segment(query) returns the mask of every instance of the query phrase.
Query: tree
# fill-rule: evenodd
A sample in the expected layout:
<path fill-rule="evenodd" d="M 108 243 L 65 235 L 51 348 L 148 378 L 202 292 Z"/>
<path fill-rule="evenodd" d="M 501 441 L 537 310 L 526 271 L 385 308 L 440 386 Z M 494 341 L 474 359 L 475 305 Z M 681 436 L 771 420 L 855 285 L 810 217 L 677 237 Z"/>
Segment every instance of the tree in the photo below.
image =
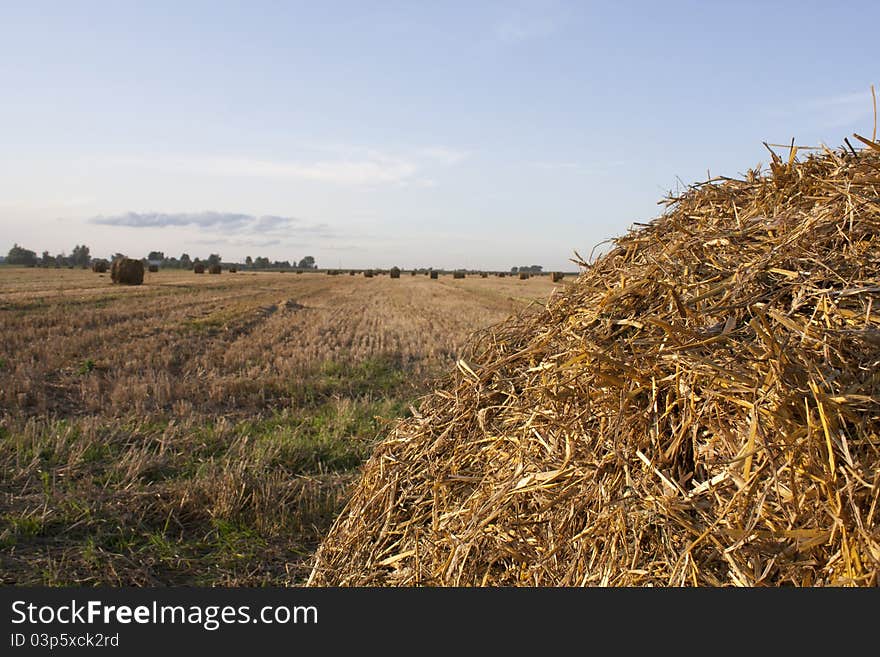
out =
<path fill-rule="evenodd" d="M 90 250 L 88 246 L 84 245 L 76 245 L 69 259 L 69 263 L 75 266 L 87 267 L 90 261 Z"/>
<path fill-rule="evenodd" d="M 42 254 L 39 264 L 44 267 L 50 267 L 55 265 L 55 259 L 46 249 Z"/>
<path fill-rule="evenodd" d="M 248 268 L 252 267 L 253 263 L 251 256 L 247 256 L 245 260 L 245 264 Z"/>
<path fill-rule="evenodd" d="M 270 265 L 269 258 L 262 256 L 258 256 L 254 261 L 255 268 L 268 268 Z"/>
<path fill-rule="evenodd" d="M 316 268 L 315 259 L 311 256 L 307 256 L 298 262 L 297 268 L 304 269 Z"/>
<path fill-rule="evenodd" d="M 219 254 L 210 254 L 207 260 L 208 266 L 221 264 L 221 258 Z"/>
<path fill-rule="evenodd" d="M 10 264 L 30 266 L 35 266 L 37 263 L 37 257 L 35 252 L 21 247 L 17 243 L 9 250 L 6 262 Z"/>
<path fill-rule="evenodd" d="M 188 253 L 183 253 L 180 258 L 180 264 L 181 268 L 188 269 L 192 268 L 193 263 Z"/>
<path fill-rule="evenodd" d="M 147 260 L 152 261 L 160 261 L 160 262 L 165 260 L 164 252 L 160 251 L 150 251 L 147 257 Z"/>
<path fill-rule="evenodd" d="M 55 256 L 55 264 L 56 268 L 64 267 L 68 265 L 68 260 L 66 255 L 62 252 Z"/>
<path fill-rule="evenodd" d="M 518 273 L 519 268 L 515 266 L 513 266 L 510 271 L 511 271 L 512 274 L 514 274 Z"/>

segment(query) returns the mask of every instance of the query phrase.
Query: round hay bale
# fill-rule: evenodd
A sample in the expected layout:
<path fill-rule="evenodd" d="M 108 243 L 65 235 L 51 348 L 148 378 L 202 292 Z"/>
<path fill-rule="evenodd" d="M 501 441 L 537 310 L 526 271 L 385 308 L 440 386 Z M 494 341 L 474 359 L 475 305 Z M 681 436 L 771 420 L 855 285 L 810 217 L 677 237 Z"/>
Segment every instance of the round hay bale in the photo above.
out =
<path fill-rule="evenodd" d="M 481 272 L 480 275 L 481 278 L 486 278 L 488 277 L 488 273 L 484 272 Z"/>
<path fill-rule="evenodd" d="M 151 273 L 156 273 L 159 271 L 159 267 L 156 265 L 152 264 L 148 266 L 148 271 Z"/>
<path fill-rule="evenodd" d="M 97 260 L 92 262 L 92 271 L 96 273 L 105 273 L 108 271 L 109 265 L 106 260 Z"/>
<path fill-rule="evenodd" d="M 430 271 L 430 279 L 438 279 L 438 272 L 436 271 Z"/>
<path fill-rule="evenodd" d="M 553 272 L 552 275 L 552 282 L 558 282 L 564 279 L 564 274 L 561 272 Z"/>
<path fill-rule="evenodd" d="M 529 273 L 524 272 L 520 272 L 519 275 L 519 279 L 521 280 L 525 280 L 529 279 L 530 276 Z"/>
<path fill-rule="evenodd" d="M 456 279 L 464 279 L 465 277 L 465 272 L 460 271 L 457 271 L 453 272 L 453 278 Z"/>
<path fill-rule="evenodd" d="M 202 263 L 195 263 L 193 266 L 193 272 L 196 274 L 204 274 L 205 272 L 205 265 Z"/>
<path fill-rule="evenodd" d="M 365 278 L 371 278 L 374 276 L 374 272 L 370 270 L 368 270 L 363 272 L 363 274 Z"/>
<path fill-rule="evenodd" d="M 401 270 L 398 267 L 394 266 L 395 267 L 392 267 L 389 273 L 391 278 L 395 278 L 399 279 L 401 274 Z"/>
<path fill-rule="evenodd" d="M 878 586 L 880 575 L 880 313 L 880 215 L 876 202 L 880 151 L 827 151 L 801 161 L 775 158 L 768 173 L 753 169 L 742 179 L 726 178 L 694 186 L 667 200 L 664 214 L 625 236 L 544 304 L 482 332 L 468 346 L 438 392 L 423 399 L 417 414 L 399 421 L 375 448 L 346 504 L 316 554 L 310 586 Z"/>
<path fill-rule="evenodd" d="M 113 283 L 128 285 L 142 285 L 144 277 L 144 269 L 143 262 L 139 260 L 127 258 L 118 258 L 111 264 L 111 279 Z"/>
<path fill-rule="evenodd" d="M 237 268 L 235 267 L 230 267 L 228 270 L 229 273 L 237 273 Z"/>
<path fill-rule="evenodd" d="M 211 264 L 208 269 L 208 273 L 214 275 L 218 275 L 222 273 L 221 265 L 217 264 Z"/>

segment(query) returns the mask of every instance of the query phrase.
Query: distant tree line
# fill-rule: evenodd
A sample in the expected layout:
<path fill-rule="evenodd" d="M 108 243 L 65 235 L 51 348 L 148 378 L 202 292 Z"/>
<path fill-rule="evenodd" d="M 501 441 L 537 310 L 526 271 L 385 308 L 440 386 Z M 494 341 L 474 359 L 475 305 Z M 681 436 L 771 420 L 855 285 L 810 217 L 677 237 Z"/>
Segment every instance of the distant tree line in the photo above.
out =
<path fill-rule="evenodd" d="M 544 266 L 538 265 L 531 265 L 529 266 L 518 266 L 511 267 L 511 273 L 531 273 L 538 274 L 542 272 Z"/>
<path fill-rule="evenodd" d="M 47 251 L 43 251 L 41 256 L 37 256 L 36 252 L 20 246 L 16 243 L 9 251 L 5 260 L 7 264 L 27 266 L 77 267 L 87 267 L 91 260 L 89 247 L 85 245 L 76 245 L 70 255 L 66 255 L 62 252 L 54 256 Z"/>
<path fill-rule="evenodd" d="M 60 267 L 88 267 L 93 260 L 88 246 L 76 244 L 69 256 L 62 252 L 53 256 L 46 250 L 39 257 L 35 251 L 24 248 L 16 243 L 9 251 L 5 260 L 6 264 L 23 266 Z M 212 253 L 204 261 L 197 257 L 193 259 L 188 253 L 182 253 L 180 257 L 166 257 L 163 251 L 151 251 L 142 260 L 146 263 L 155 264 L 163 268 L 190 269 L 197 263 L 203 263 L 207 266 L 215 265 L 226 265 L 243 266 L 240 262 L 223 262 L 220 254 Z M 247 255 L 243 267 L 249 269 L 317 269 L 314 257 L 307 256 L 298 261 L 271 261 L 266 257 L 253 258 Z M 108 259 L 109 261 L 128 256 L 118 252 Z"/>

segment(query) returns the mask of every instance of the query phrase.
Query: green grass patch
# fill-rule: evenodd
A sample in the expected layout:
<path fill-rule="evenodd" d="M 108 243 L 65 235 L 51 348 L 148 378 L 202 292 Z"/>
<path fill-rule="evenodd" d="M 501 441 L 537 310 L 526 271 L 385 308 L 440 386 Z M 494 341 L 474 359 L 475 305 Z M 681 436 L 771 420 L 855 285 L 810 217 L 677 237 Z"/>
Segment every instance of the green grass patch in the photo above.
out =
<path fill-rule="evenodd" d="M 300 583 L 308 556 L 341 508 L 346 488 L 392 420 L 405 414 L 416 393 L 405 366 L 396 358 L 384 357 L 357 363 L 324 363 L 292 384 L 297 395 L 279 394 L 277 406 L 267 414 L 238 420 L 210 415 L 187 418 L 97 416 L 17 422 L 8 418 L 0 429 L 0 487 L 16 494 L 0 520 L 0 557 L 6 565 L 0 582 L 52 585 L 83 584 L 251 585 Z M 84 373 L 91 370 L 88 358 L 80 366 Z"/>

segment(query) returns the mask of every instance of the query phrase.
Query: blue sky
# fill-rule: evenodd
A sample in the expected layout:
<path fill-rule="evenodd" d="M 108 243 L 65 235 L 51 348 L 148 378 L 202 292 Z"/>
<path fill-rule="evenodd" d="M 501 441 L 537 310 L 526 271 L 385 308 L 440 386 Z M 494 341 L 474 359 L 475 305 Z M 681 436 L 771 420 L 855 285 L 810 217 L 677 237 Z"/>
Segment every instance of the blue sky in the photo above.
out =
<path fill-rule="evenodd" d="M 84 241 L 96 256 L 120 251 L 139 258 L 154 249 L 203 257 L 215 251 L 228 260 L 261 255 L 281 260 L 313 255 L 322 267 L 421 266 L 502 269 L 524 264 L 573 269 L 568 259 L 657 215 L 665 192 L 712 174 L 736 175 L 768 159 L 761 141 L 837 146 L 854 131 L 870 135 L 873 124 L 870 85 L 880 82 L 873 32 L 880 23 L 880 3 L 780 2 L 130 2 L 0 2 L 0 253 L 17 243 L 56 254 Z"/>

